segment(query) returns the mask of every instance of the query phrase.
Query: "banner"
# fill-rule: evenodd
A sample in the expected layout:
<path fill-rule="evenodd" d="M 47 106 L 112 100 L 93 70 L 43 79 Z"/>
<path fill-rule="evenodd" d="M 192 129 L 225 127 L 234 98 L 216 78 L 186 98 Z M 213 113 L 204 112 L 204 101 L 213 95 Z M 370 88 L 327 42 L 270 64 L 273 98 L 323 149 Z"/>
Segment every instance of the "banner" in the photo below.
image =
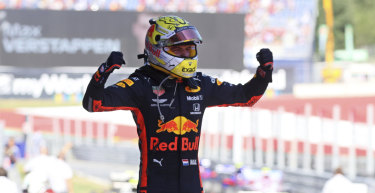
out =
<path fill-rule="evenodd" d="M 81 101 L 88 84 L 91 79 L 92 73 L 79 73 L 72 70 L 67 71 L 57 68 L 48 68 L 41 70 L 40 69 L 16 67 L 2 68 L 0 66 L 0 98 L 54 98 L 60 101 L 70 101 L 74 102 Z M 90 70 L 94 72 L 94 69 Z"/>
<path fill-rule="evenodd" d="M 146 31 L 150 25 L 148 22 L 150 18 L 166 14 L 156 13 L 117 12 L 67 11 L 31 10 L 2 10 L 0 14 L 0 65 L 7 66 L 30 67 L 86 66 L 98 66 L 105 61 L 111 51 L 122 51 L 128 66 L 138 67 L 143 65 L 143 60 L 138 60 L 137 55 L 143 53 Z M 198 29 L 203 39 L 203 44 L 198 46 L 199 68 L 235 69 L 239 70 L 243 69 L 244 23 L 244 14 L 237 14 L 175 13 L 187 20 Z"/>

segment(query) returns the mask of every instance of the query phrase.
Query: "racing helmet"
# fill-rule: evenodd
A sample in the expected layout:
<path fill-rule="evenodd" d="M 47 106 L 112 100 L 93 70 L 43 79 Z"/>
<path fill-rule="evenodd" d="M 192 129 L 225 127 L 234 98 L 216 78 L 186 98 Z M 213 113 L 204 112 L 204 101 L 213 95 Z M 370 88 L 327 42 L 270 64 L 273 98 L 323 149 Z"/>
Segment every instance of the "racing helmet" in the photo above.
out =
<path fill-rule="evenodd" d="M 198 57 L 197 50 L 197 44 L 202 44 L 202 39 L 197 29 L 193 26 L 189 24 L 189 22 L 177 16 L 160 16 L 162 17 L 154 18 L 149 20 L 150 26 L 147 32 L 145 40 L 145 57 L 148 64 L 157 69 L 178 78 L 189 78 L 195 75 L 195 72 L 197 68 Z"/>

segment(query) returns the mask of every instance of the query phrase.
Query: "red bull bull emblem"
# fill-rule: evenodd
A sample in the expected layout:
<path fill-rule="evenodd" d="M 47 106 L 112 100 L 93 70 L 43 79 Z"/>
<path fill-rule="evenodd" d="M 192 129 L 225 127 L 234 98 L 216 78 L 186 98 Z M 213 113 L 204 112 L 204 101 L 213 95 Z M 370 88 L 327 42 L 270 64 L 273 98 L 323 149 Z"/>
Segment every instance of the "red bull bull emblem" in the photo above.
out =
<path fill-rule="evenodd" d="M 157 133 L 165 132 L 172 133 L 172 132 L 176 134 L 177 135 L 183 135 L 192 131 L 196 133 L 198 133 L 198 128 L 199 118 L 194 124 L 194 122 L 190 120 L 183 116 L 179 116 L 163 124 L 161 120 L 158 120 L 158 124 L 159 128 L 156 132 Z"/>

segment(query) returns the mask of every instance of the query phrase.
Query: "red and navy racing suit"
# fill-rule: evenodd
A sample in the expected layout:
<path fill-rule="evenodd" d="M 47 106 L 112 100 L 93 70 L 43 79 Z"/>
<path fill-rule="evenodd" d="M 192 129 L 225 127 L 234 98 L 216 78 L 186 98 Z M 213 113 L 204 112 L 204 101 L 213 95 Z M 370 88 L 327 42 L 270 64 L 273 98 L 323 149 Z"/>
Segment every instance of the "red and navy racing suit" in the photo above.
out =
<path fill-rule="evenodd" d="M 272 70 L 264 71 L 259 68 L 255 76 L 245 84 L 234 85 L 197 72 L 194 77 L 187 79 L 175 79 L 165 78 L 169 75 L 146 65 L 137 70 L 126 79 L 104 89 L 104 83 L 97 83 L 93 77 L 89 84 L 82 104 L 87 111 L 94 112 L 120 110 L 131 110 L 137 126 L 137 131 L 139 138 L 139 148 L 141 153 L 138 189 L 138 193 L 202 193 L 203 189 L 199 169 L 198 151 L 203 114 L 207 107 L 220 106 L 252 106 L 261 98 L 272 78 Z M 165 121 L 160 120 L 162 115 Z"/>

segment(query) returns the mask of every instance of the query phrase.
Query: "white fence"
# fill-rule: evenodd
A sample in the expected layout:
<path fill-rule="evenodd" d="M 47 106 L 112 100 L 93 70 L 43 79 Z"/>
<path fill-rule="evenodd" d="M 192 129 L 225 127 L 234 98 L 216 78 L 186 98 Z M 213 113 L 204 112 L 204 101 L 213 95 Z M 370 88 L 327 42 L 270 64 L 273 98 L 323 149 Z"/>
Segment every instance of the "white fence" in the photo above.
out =
<path fill-rule="evenodd" d="M 343 167 L 346 171 L 350 178 L 354 178 L 358 175 L 367 176 L 374 176 L 374 152 L 375 146 L 374 142 L 375 137 L 374 114 L 374 105 L 367 105 L 367 123 L 361 123 L 350 120 L 340 120 L 340 106 L 334 106 L 332 118 L 325 118 L 311 115 L 312 106 L 308 105 L 305 106 L 305 112 L 301 115 L 285 112 L 282 107 L 275 111 L 256 109 L 231 107 L 227 108 L 216 108 L 207 110 L 203 122 L 201 149 L 200 156 L 205 157 L 222 162 L 228 162 L 248 164 L 258 167 L 266 166 L 280 169 L 301 170 L 319 174 L 332 171 L 339 166 Z"/>
<path fill-rule="evenodd" d="M 374 176 L 374 152 L 375 148 L 374 105 L 370 104 L 366 109 L 367 123 L 339 119 L 341 111 L 339 106 L 334 106 L 332 118 L 325 118 L 311 115 L 313 106 L 305 105 L 303 114 L 295 114 L 284 111 L 282 107 L 275 111 L 253 108 L 228 107 L 224 108 L 219 107 L 207 109 L 203 120 L 200 150 L 200 158 L 208 158 L 225 163 L 240 163 L 258 167 L 266 166 L 274 168 L 308 172 L 315 174 L 320 174 L 331 171 L 339 166 L 343 167 L 351 179 L 357 176 Z M 66 143 L 70 142 L 77 146 L 82 145 L 115 146 L 122 145 L 116 136 L 125 126 L 119 124 L 119 120 L 128 125 L 128 129 L 136 139 L 136 130 L 130 112 L 114 112 L 95 114 L 90 114 L 91 119 L 65 112 L 75 112 L 80 113 L 80 106 L 75 109 L 63 109 L 61 113 L 56 109 L 48 109 L 48 113 L 39 113 L 37 116 L 50 116 L 50 118 L 37 121 L 36 112 L 22 112 L 28 115 L 22 126 L 22 132 L 33 133 L 37 126 L 47 136 L 55 152 Z M 0 117 L 3 121 L 7 131 L 7 120 Z M 137 148 L 136 140 L 132 139 L 135 148 Z M 57 115 L 67 115 L 67 117 L 58 117 Z"/>

